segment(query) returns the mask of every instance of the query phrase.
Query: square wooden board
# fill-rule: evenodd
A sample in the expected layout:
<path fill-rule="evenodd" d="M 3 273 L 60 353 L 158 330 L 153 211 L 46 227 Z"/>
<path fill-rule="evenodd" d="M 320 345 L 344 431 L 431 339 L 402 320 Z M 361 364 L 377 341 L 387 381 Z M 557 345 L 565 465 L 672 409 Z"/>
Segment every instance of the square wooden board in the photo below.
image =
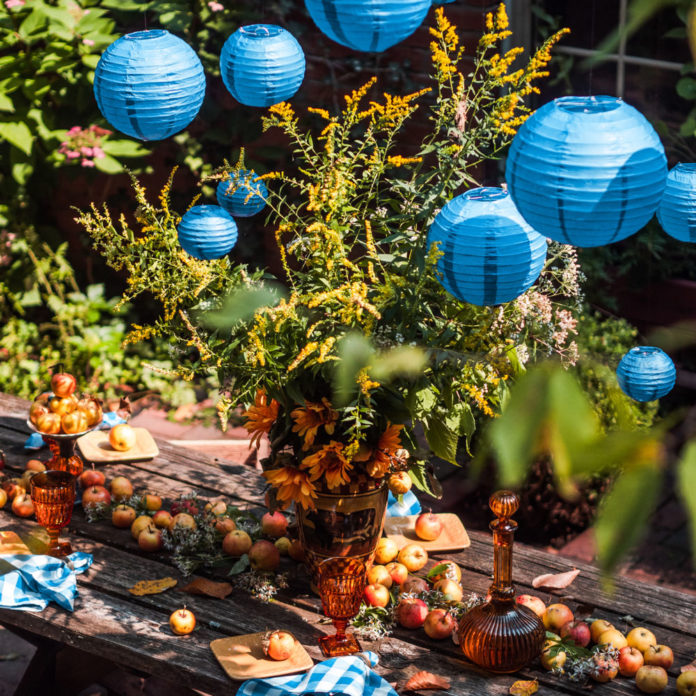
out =
<path fill-rule="evenodd" d="M 286 675 L 304 671 L 310 669 L 314 664 L 312 659 L 299 641 L 296 642 L 296 647 L 292 655 L 287 660 L 279 661 L 269 659 L 264 655 L 262 642 L 266 632 L 257 633 L 218 639 L 211 642 L 210 647 L 221 665 L 230 678 L 237 680 L 242 680 Z"/>
<path fill-rule="evenodd" d="M 105 463 L 131 461 L 142 461 L 152 459 L 159 455 L 159 450 L 150 433 L 144 428 L 134 427 L 136 438 L 136 443 L 131 449 L 124 451 L 114 450 L 109 443 L 109 431 L 95 430 L 79 438 L 77 442 L 84 459 L 94 463 Z"/>
<path fill-rule="evenodd" d="M 427 552 L 448 551 L 459 550 L 470 546 L 470 539 L 461 521 L 457 515 L 450 513 L 441 513 L 437 515 L 443 524 L 443 529 L 439 537 L 433 541 L 426 541 L 419 538 L 415 532 L 415 523 L 418 515 L 399 517 L 386 517 L 384 528 L 386 536 L 394 541 L 400 549 L 408 543 L 419 543 Z"/>

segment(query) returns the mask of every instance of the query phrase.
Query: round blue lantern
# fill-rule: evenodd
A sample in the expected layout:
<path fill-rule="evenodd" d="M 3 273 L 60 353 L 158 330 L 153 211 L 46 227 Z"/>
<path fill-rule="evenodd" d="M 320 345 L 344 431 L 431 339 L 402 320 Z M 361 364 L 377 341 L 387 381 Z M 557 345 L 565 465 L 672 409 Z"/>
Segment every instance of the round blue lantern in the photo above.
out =
<path fill-rule="evenodd" d="M 676 369 L 672 360 L 661 348 L 646 346 L 639 346 L 631 349 L 624 355 L 619 364 L 616 371 L 619 386 L 625 394 L 637 401 L 646 402 L 658 399 L 666 395 L 673 389 L 676 379 Z"/>
<path fill-rule="evenodd" d="M 305 57 L 301 46 L 290 32 L 276 25 L 257 24 L 243 26 L 229 36 L 223 47 L 220 58 L 221 75 L 227 89 L 237 101 L 248 106 L 267 107 L 291 98 L 298 90 L 303 80 L 305 71 Z"/>
<path fill-rule="evenodd" d="M 105 119 L 117 130 L 132 137 L 147 141 L 164 139 L 184 129 L 196 116 L 203 102 L 205 91 L 205 78 L 202 64 L 193 49 L 181 39 L 164 30 L 148 30 L 127 34 L 118 39 L 105 50 L 96 67 L 93 88 L 98 107 Z"/>
<path fill-rule="evenodd" d="M 680 241 L 689 242 L 696 242 L 696 163 L 679 163 L 669 172 L 664 193 L 657 211 L 658 221 L 666 233 Z"/>
<path fill-rule="evenodd" d="M 556 241 L 581 247 L 592 247 L 619 241 L 637 232 L 652 218 L 662 197 L 667 173 L 664 149 L 655 130 L 638 111 L 621 100 L 610 96 L 591 97 L 563 97 L 546 104 L 525 121 L 514 138 L 507 158 L 506 177 L 509 191 L 519 211 L 528 223 L 540 233 Z"/>
<path fill-rule="evenodd" d="M 203 260 L 217 259 L 226 255 L 235 245 L 238 235 L 236 223 L 229 213 L 219 206 L 215 205 L 198 205 L 190 208 L 183 216 L 178 227 L 178 237 L 181 247 L 193 257 Z"/>
<path fill-rule="evenodd" d="M 217 187 L 216 192 L 218 202 L 232 217 L 250 217 L 261 211 L 266 205 L 266 199 L 268 195 L 268 191 L 263 181 L 256 180 L 256 174 L 248 169 L 231 172 L 229 179 L 220 181 Z"/>
<path fill-rule="evenodd" d="M 441 282 L 444 288 L 459 299 L 478 305 L 493 305 L 507 302 L 519 296 L 535 282 L 544 266 L 548 243 L 520 215 L 508 193 L 503 188 L 487 187 L 470 190 L 447 203 L 433 221 L 428 234 L 428 248 L 437 241 L 442 254 L 437 263 L 437 269 L 443 276 Z"/>
<path fill-rule="evenodd" d="M 369 52 L 381 52 L 400 42 L 412 34 L 422 23 L 431 5 L 431 0 L 305 0 L 306 7 L 311 17 L 319 29 L 332 40 L 353 50 Z"/>

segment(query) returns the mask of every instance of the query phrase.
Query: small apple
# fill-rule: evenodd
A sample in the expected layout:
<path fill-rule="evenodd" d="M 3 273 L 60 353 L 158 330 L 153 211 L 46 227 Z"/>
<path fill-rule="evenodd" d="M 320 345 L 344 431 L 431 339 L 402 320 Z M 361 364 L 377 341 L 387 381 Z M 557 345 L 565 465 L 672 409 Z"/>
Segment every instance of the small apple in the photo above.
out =
<path fill-rule="evenodd" d="M 229 517 L 219 517 L 215 522 L 215 527 L 216 531 L 224 536 L 237 528 L 234 520 Z"/>
<path fill-rule="evenodd" d="M 586 647 L 589 645 L 591 638 L 590 627 L 585 621 L 574 620 L 563 625 L 560 630 L 560 634 L 561 638 L 568 638 L 578 646 L 582 647 Z"/>
<path fill-rule="evenodd" d="M 161 550 L 163 547 L 163 539 L 161 530 L 157 529 L 154 525 L 150 524 L 142 530 L 138 537 L 138 544 L 141 549 L 148 552 L 153 552 Z"/>
<path fill-rule="evenodd" d="M 264 654 L 272 660 L 281 661 L 289 659 L 296 649 L 297 641 L 288 631 L 277 630 L 266 635 L 263 640 L 263 646 Z"/>
<path fill-rule="evenodd" d="M 438 515 L 431 512 L 427 512 L 425 513 L 421 513 L 417 518 L 415 524 L 415 533 L 420 539 L 428 541 L 434 541 L 439 537 L 443 529 L 443 525 Z"/>
<path fill-rule="evenodd" d="M 594 663 L 594 667 L 591 672 L 592 679 L 598 682 L 603 683 L 613 680 L 617 676 L 619 667 L 617 660 L 605 658 L 598 654 L 595 654 L 593 658 Z"/>
<path fill-rule="evenodd" d="M 388 588 L 392 587 L 393 581 L 391 575 L 385 566 L 379 565 L 374 565 L 367 571 L 366 578 L 367 584 L 381 584 Z"/>
<path fill-rule="evenodd" d="M 56 397 L 51 398 L 48 404 L 48 407 L 51 412 L 61 417 L 76 410 L 76 404 L 74 400 L 68 397 L 66 398 Z"/>
<path fill-rule="evenodd" d="M 7 502 L 8 498 L 7 494 L 4 489 L 0 488 L 0 510 L 4 507 Z"/>
<path fill-rule="evenodd" d="M 679 696 L 696 696 L 696 671 L 692 670 L 688 670 L 679 675 L 676 681 L 676 686 Z"/>
<path fill-rule="evenodd" d="M 364 599 L 370 606 L 385 607 L 389 604 L 390 598 L 390 593 L 386 586 L 379 584 L 370 584 L 365 587 L 364 594 Z"/>
<path fill-rule="evenodd" d="M 55 413 L 47 412 L 47 413 L 39 415 L 37 419 L 36 426 L 41 433 L 48 434 L 56 434 L 60 432 L 61 426 L 61 416 Z"/>
<path fill-rule="evenodd" d="M 654 646 L 650 645 L 644 653 L 644 659 L 645 665 L 652 665 L 661 667 L 666 670 L 670 668 L 674 661 L 674 657 L 672 649 L 665 645 L 658 645 Z"/>
<path fill-rule="evenodd" d="M 68 397 L 75 392 L 77 385 L 76 379 L 71 373 L 57 373 L 52 376 L 50 385 L 52 390 L 57 397 Z"/>
<path fill-rule="evenodd" d="M 46 470 L 46 467 L 44 463 L 36 459 L 30 459 L 26 464 L 25 471 L 38 472 L 42 472 Z"/>
<path fill-rule="evenodd" d="M 143 497 L 143 502 L 145 506 L 146 510 L 153 512 L 160 510 L 162 506 L 163 502 L 161 496 L 151 493 L 146 493 Z"/>
<path fill-rule="evenodd" d="M 394 496 L 402 495 L 408 492 L 412 486 L 412 480 L 406 471 L 400 471 L 390 475 L 388 479 L 388 485 L 389 489 Z"/>
<path fill-rule="evenodd" d="M 398 547 L 394 541 L 386 537 L 380 538 L 376 546 L 374 561 L 378 564 L 385 565 L 395 559 L 398 555 L 399 551 Z"/>
<path fill-rule="evenodd" d="M 131 426 L 126 423 L 114 425 L 109 432 L 109 443 L 114 450 L 121 451 L 127 451 L 131 449 L 135 446 L 137 438 L 135 430 Z"/>
<path fill-rule="evenodd" d="M 32 502 L 31 497 L 25 494 L 19 494 L 13 498 L 11 506 L 12 512 L 19 517 L 26 518 L 31 517 L 34 513 L 34 506 Z"/>
<path fill-rule="evenodd" d="M 37 402 L 33 402 L 30 407 L 29 412 L 29 419 L 34 425 L 38 427 L 38 421 L 39 417 L 50 412 L 47 406 L 43 404 Z"/>
<path fill-rule="evenodd" d="M 601 646 L 605 645 L 609 645 L 618 651 L 627 646 L 627 641 L 625 636 L 619 631 L 615 629 L 610 629 L 600 634 L 597 644 Z"/>
<path fill-rule="evenodd" d="M 557 641 L 547 640 L 544 644 L 540 658 L 541 663 L 543 668 L 549 671 L 558 670 L 562 670 L 563 667 L 567 659 L 567 653 L 561 649 L 554 649 L 552 652 L 552 648 L 557 645 Z"/>
<path fill-rule="evenodd" d="M 64 433 L 69 434 L 73 434 L 82 433 L 87 430 L 88 426 L 87 416 L 79 410 L 75 410 L 61 416 L 61 426 Z"/>
<path fill-rule="evenodd" d="M 78 479 L 83 491 L 92 486 L 104 486 L 105 482 L 105 477 L 104 473 L 93 468 L 91 469 L 85 469 Z"/>
<path fill-rule="evenodd" d="M 565 605 L 560 603 L 556 603 L 548 606 L 545 612 L 541 618 L 546 629 L 558 633 L 563 625 L 573 620 L 574 618 L 572 611 Z"/>
<path fill-rule="evenodd" d="M 668 675 L 666 671 L 663 667 L 655 665 L 645 665 L 639 668 L 635 676 L 637 688 L 644 693 L 653 694 L 659 693 L 664 690 L 668 682 Z"/>
<path fill-rule="evenodd" d="M 8 498 L 11 502 L 16 496 L 26 494 L 26 489 L 25 482 L 20 478 L 14 478 L 10 479 L 5 479 L 2 483 L 2 487 L 7 495 Z"/>
<path fill-rule="evenodd" d="M 410 576 L 400 585 L 399 589 L 400 593 L 404 594 L 409 593 L 413 593 L 417 594 L 423 592 L 427 592 L 429 589 L 428 583 L 422 578 L 417 576 Z"/>
<path fill-rule="evenodd" d="M 152 525 L 152 519 L 147 515 L 141 515 L 136 518 L 133 522 L 131 526 L 131 533 L 133 538 L 137 541 L 140 533 L 148 526 Z"/>
<path fill-rule="evenodd" d="M 250 564 L 253 570 L 270 571 L 276 570 L 280 562 L 280 555 L 278 550 L 273 543 L 265 540 L 257 540 L 251 547 L 248 552 Z"/>
<path fill-rule="evenodd" d="M 195 629 L 196 621 L 194 614 L 185 607 L 177 610 L 170 615 L 169 622 L 172 632 L 177 635 L 185 635 L 190 633 Z"/>
<path fill-rule="evenodd" d="M 165 510 L 159 510 L 153 515 L 152 520 L 153 522 L 158 529 L 162 529 L 169 528 L 172 518 L 171 514 Z"/>
<path fill-rule="evenodd" d="M 300 539 L 293 539 L 289 548 L 288 553 L 290 558 L 297 562 L 303 562 L 305 559 L 305 555 L 304 548 Z"/>
<path fill-rule="evenodd" d="M 111 496 L 109 492 L 105 487 L 98 485 L 94 485 L 85 490 L 82 497 L 82 505 L 85 509 L 91 506 L 94 506 L 98 504 L 105 504 L 107 505 L 111 503 Z"/>
<path fill-rule="evenodd" d="M 637 649 L 644 654 L 648 647 L 657 645 L 657 641 L 655 635 L 649 630 L 643 627 L 635 627 L 627 635 L 627 643 L 629 647 L 633 647 Z"/>
<path fill-rule="evenodd" d="M 384 566 L 386 570 L 389 574 L 393 583 L 399 585 L 406 581 L 408 574 L 408 569 L 401 563 L 393 561 Z"/>
<path fill-rule="evenodd" d="M 460 584 L 450 579 L 444 579 L 439 581 L 435 584 L 433 589 L 440 592 L 444 595 L 445 600 L 453 602 L 460 602 L 463 597 L 463 590 Z"/>
<path fill-rule="evenodd" d="M 539 597 L 531 595 L 524 594 L 518 596 L 516 599 L 517 603 L 528 608 L 538 616 L 542 618 L 546 610 L 546 605 Z"/>
<path fill-rule="evenodd" d="M 403 597 L 400 601 L 396 608 L 396 617 L 399 624 L 405 628 L 415 629 L 423 625 L 428 613 L 428 608 L 424 601 L 420 599 L 411 597 Z"/>
<path fill-rule="evenodd" d="M 278 511 L 272 513 L 266 513 L 262 516 L 261 525 L 262 534 L 274 538 L 278 538 L 284 536 L 286 533 L 288 524 L 288 520 L 282 512 Z"/>
<path fill-rule="evenodd" d="M 599 619 L 592 622 L 590 626 L 591 636 L 593 642 L 597 643 L 601 634 L 606 631 L 614 628 L 614 626 L 609 622 L 603 619 Z"/>
<path fill-rule="evenodd" d="M 192 515 L 183 512 L 175 515 L 170 519 L 169 530 L 172 531 L 178 528 L 192 530 L 196 529 L 196 522 Z"/>
<path fill-rule="evenodd" d="M 134 508 L 128 505 L 120 504 L 113 509 L 112 516 L 112 524 L 119 528 L 129 528 L 135 520 L 136 516 L 136 512 Z"/>
<path fill-rule="evenodd" d="M 100 403 L 93 397 L 84 397 L 78 401 L 77 408 L 87 417 L 88 427 L 95 426 L 103 420 L 103 412 Z"/>
<path fill-rule="evenodd" d="M 225 536 L 222 542 L 222 548 L 225 553 L 231 556 L 238 557 L 246 553 L 248 553 L 252 546 L 252 541 L 249 535 L 244 531 L 236 529 L 230 532 Z"/>
<path fill-rule="evenodd" d="M 219 500 L 215 501 L 209 501 L 204 507 L 205 512 L 211 512 L 213 515 L 218 516 L 225 515 L 227 512 L 227 503 L 223 500 Z"/>
<path fill-rule="evenodd" d="M 110 482 L 110 492 L 115 501 L 125 500 L 131 497 L 134 491 L 132 484 L 125 476 L 117 476 Z"/>
<path fill-rule="evenodd" d="M 634 677 L 639 668 L 643 666 L 644 662 L 643 654 L 637 648 L 626 646 L 619 650 L 619 673 L 625 677 Z"/>
<path fill-rule="evenodd" d="M 415 543 L 411 543 L 403 547 L 399 552 L 397 559 L 401 563 L 407 568 L 409 572 L 415 572 L 423 568 L 426 564 L 428 560 L 428 555 L 424 548 L 419 544 Z"/>
<path fill-rule="evenodd" d="M 437 608 L 430 611 L 427 615 L 424 622 L 424 628 L 425 632 L 431 639 L 440 640 L 449 637 L 457 627 L 457 623 L 451 613 L 441 608 Z"/>
<path fill-rule="evenodd" d="M 275 540 L 274 544 L 278 550 L 281 556 L 287 556 L 291 544 L 291 540 L 287 537 L 283 536 Z"/>
<path fill-rule="evenodd" d="M 455 562 L 451 560 L 444 560 L 439 562 L 429 571 L 428 580 L 433 584 L 445 578 L 461 582 L 461 570 Z M 434 573 L 435 569 L 439 569 Z"/>

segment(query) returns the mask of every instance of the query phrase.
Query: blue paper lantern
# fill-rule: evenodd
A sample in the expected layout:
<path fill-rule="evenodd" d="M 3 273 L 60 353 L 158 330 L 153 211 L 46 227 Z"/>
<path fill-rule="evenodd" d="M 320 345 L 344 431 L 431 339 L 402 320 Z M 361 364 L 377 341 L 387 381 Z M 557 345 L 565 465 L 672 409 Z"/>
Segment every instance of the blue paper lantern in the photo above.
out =
<path fill-rule="evenodd" d="M 236 223 L 229 213 L 219 206 L 215 205 L 197 205 L 189 209 L 182 218 L 178 227 L 178 237 L 181 247 L 193 257 L 203 260 L 217 259 L 225 256 L 235 245 L 238 235 Z"/>
<path fill-rule="evenodd" d="M 261 211 L 266 205 L 266 200 L 268 196 L 268 191 L 263 181 L 255 180 L 256 175 L 253 171 L 245 170 L 231 172 L 229 179 L 220 181 L 217 187 L 216 192 L 218 202 L 232 217 L 250 217 Z"/>
<path fill-rule="evenodd" d="M 332 40 L 353 50 L 369 52 L 381 52 L 400 42 L 412 34 L 422 23 L 431 5 L 431 0 L 305 0 L 306 7 L 311 17 L 319 29 Z"/>
<path fill-rule="evenodd" d="M 150 30 L 131 33 L 118 39 L 105 50 L 96 67 L 93 88 L 98 107 L 105 119 L 117 130 L 132 137 L 147 141 L 164 139 L 184 129 L 196 116 L 203 102 L 205 91 L 205 78 L 202 64 L 193 49 L 181 39 L 164 30 Z"/>
<path fill-rule="evenodd" d="M 546 104 L 525 121 L 512 141 L 507 161 L 506 175 L 509 191 L 518 209 L 528 223 L 540 233 L 556 241 L 581 247 L 591 247 L 619 241 L 639 231 L 655 213 L 665 186 L 667 170 L 664 149 L 655 130 L 638 111 L 621 100 L 610 96 L 591 97 L 563 97 Z"/>
<path fill-rule="evenodd" d="M 680 241 L 689 242 L 696 242 L 696 163 L 679 163 L 669 172 L 664 193 L 657 212 L 658 221 L 666 233 Z"/>
<path fill-rule="evenodd" d="M 637 401 L 646 402 L 658 399 L 666 395 L 673 389 L 676 379 L 676 369 L 672 360 L 661 348 L 646 346 L 639 346 L 631 349 L 624 355 L 619 364 L 616 371 L 619 386 L 625 394 Z"/>
<path fill-rule="evenodd" d="M 507 302 L 519 296 L 536 281 L 544 265 L 547 248 L 546 240 L 534 230 L 520 215 L 508 193 L 503 188 L 487 187 L 470 190 L 447 203 L 433 221 L 428 234 L 428 248 L 437 241 L 442 254 L 436 267 L 443 277 L 441 281 L 444 288 L 458 298 L 477 305 L 493 305 Z"/>
<path fill-rule="evenodd" d="M 302 83 L 305 71 L 305 57 L 301 46 L 290 32 L 276 25 L 258 24 L 243 26 L 229 36 L 223 47 L 220 58 L 221 75 L 227 89 L 237 101 L 248 106 L 265 107 L 290 99 L 297 91 Z"/>

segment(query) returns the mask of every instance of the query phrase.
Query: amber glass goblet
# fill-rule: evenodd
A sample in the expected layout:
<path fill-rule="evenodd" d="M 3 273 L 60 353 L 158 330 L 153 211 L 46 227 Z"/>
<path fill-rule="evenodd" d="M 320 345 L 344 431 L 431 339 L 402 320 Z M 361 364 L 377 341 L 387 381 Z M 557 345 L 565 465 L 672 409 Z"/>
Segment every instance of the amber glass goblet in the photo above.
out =
<path fill-rule="evenodd" d="M 36 518 L 39 524 L 45 527 L 49 536 L 49 546 L 46 554 L 56 557 L 63 557 L 73 552 L 70 543 L 66 541 L 60 542 L 59 538 L 60 530 L 70 523 L 75 497 L 75 476 L 70 473 L 63 471 L 48 470 L 34 475 L 31 479 L 31 498 L 34 505 Z"/>
<path fill-rule="evenodd" d="M 318 565 L 318 587 L 324 612 L 332 621 L 336 631 L 335 635 L 321 637 L 318 642 L 323 654 L 328 657 L 333 657 L 352 654 L 361 651 L 361 646 L 355 637 L 345 632 L 349 620 L 356 616 L 359 611 L 366 583 L 366 564 L 358 558 L 335 558 L 327 559 Z"/>

